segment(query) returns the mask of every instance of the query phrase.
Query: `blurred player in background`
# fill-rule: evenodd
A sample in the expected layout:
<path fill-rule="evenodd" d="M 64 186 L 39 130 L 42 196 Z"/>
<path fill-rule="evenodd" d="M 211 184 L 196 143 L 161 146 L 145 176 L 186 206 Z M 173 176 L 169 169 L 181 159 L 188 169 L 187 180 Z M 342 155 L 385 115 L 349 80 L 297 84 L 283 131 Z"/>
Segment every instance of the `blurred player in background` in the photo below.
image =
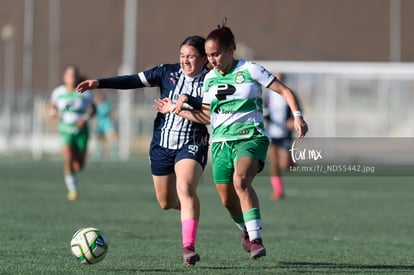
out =
<path fill-rule="evenodd" d="M 213 177 L 223 205 L 227 208 L 233 220 L 242 232 L 243 247 L 246 252 L 250 252 L 251 259 L 257 259 L 266 255 L 261 236 L 261 219 L 258 196 L 252 186 L 253 179 L 263 168 L 269 142 L 268 138 L 265 134 L 264 122 L 262 110 L 262 85 L 284 96 L 295 116 L 294 125 L 299 137 L 303 138 L 307 131 L 307 126 L 302 117 L 296 98 L 291 90 L 265 69 L 257 64 L 244 60 L 236 60 L 233 55 L 236 48 L 235 39 L 231 30 L 224 26 L 220 26 L 208 35 L 205 45 L 207 57 L 213 68 L 205 77 L 204 86 L 203 105 L 201 111 L 183 109 L 183 103 L 189 102 L 189 98 L 183 96 L 175 103 L 175 110 L 181 116 L 202 123 L 207 123 L 211 121 L 213 132 L 212 137 Z M 164 109 L 171 105 L 169 101 L 160 99 L 157 103 L 159 109 Z"/>
<path fill-rule="evenodd" d="M 95 113 L 96 109 L 93 100 L 92 92 L 88 91 L 82 94 L 77 93 L 76 86 L 81 80 L 78 68 L 74 65 L 70 65 L 65 68 L 63 76 L 63 84 L 53 90 L 51 98 L 52 108 L 52 116 L 59 117 L 59 133 L 62 144 L 62 153 L 64 161 L 64 180 L 68 190 L 67 198 L 71 201 L 77 200 L 79 195 L 78 190 L 78 184 L 77 173 L 83 168 L 85 164 L 89 134 L 89 127 L 88 123 Z"/>
<path fill-rule="evenodd" d="M 172 107 L 166 114 L 158 112 L 154 122 L 154 129 L 152 141 L 150 147 L 150 163 L 155 191 L 159 205 L 164 209 L 176 209 L 181 210 L 182 240 L 183 246 L 183 258 L 186 266 L 193 265 L 200 260 L 200 256 L 195 250 L 195 244 L 200 212 L 200 204 L 196 190 L 199 181 L 207 161 L 209 135 L 206 125 L 194 123 L 175 114 Z M 206 65 L 207 61 L 204 46 L 205 39 L 199 36 L 190 36 L 183 41 L 180 47 L 179 63 L 173 64 L 163 64 L 138 74 L 83 81 L 77 88 L 81 92 L 90 89 L 101 88 L 130 89 L 156 86 L 160 87 L 161 98 L 167 98 L 174 102 L 184 93 L 189 99 L 187 108 L 201 109 L 203 79 L 207 72 Z"/>
<path fill-rule="evenodd" d="M 291 159 L 289 151 L 292 141 L 292 132 L 294 129 L 294 120 L 289 107 L 284 98 L 280 94 L 267 90 L 265 90 L 263 94 L 264 102 L 264 116 L 267 121 L 267 128 L 270 139 L 270 145 L 268 151 L 268 157 L 270 164 L 270 179 L 273 190 L 272 199 L 277 200 L 283 198 L 284 194 L 283 181 L 281 175 L 281 171 L 287 169 L 291 163 Z M 279 81 L 283 81 L 281 73 L 276 73 L 275 75 Z"/>
<path fill-rule="evenodd" d="M 111 102 L 107 99 L 104 93 L 95 93 L 96 113 L 96 121 L 95 130 L 97 137 L 97 143 L 94 152 L 94 160 L 98 160 L 102 159 L 103 152 L 106 144 L 108 148 L 111 160 L 118 160 L 118 136 L 116 131 L 115 124 L 112 117 L 112 106 Z"/>

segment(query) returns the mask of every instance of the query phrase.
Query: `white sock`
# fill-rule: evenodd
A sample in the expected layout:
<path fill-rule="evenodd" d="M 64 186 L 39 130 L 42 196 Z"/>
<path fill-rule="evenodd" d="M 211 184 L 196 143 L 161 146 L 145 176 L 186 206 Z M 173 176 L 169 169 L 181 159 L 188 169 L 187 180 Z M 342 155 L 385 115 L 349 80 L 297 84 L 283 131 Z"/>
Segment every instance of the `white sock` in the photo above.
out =
<path fill-rule="evenodd" d="M 75 174 L 65 174 L 64 180 L 65 178 L 65 183 L 69 192 L 76 192 L 77 190 L 77 179 Z"/>
<path fill-rule="evenodd" d="M 245 223 L 249 236 L 249 240 L 251 241 L 256 239 L 261 238 L 261 220 L 252 220 Z"/>

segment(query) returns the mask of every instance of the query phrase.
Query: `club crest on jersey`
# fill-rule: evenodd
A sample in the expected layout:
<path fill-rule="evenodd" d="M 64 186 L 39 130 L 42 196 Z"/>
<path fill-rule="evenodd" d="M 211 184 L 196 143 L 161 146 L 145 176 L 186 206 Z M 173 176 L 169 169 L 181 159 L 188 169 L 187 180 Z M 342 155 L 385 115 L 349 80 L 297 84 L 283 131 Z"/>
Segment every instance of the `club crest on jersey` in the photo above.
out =
<path fill-rule="evenodd" d="M 237 72 L 235 79 L 235 82 L 239 84 L 243 83 L 245 80 L 245 78 L 242 72 Z"/>

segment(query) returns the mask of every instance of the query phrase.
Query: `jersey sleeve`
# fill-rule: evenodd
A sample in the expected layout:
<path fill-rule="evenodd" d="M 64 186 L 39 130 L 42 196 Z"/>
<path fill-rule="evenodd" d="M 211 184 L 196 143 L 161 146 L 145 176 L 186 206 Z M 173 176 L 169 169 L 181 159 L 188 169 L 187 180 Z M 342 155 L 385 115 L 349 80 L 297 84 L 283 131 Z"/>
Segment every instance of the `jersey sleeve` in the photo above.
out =
<path fill-rule="evenodd" d="M 52 92 L 50 100 L 51 100 L 51 104 L 56 105 L 58 100 L 59 94 L 62 89 L 62 86 L 58 86 L 60 87 L 55 88 Z"/>
<path fill-rule="evenodd" d="M 202 105 L 202 97 L 200 96 L 194 96 L 186 94 L 187 98 L 188 99 L 186 103 L 192 107 L 193 109 L 200 110 Z"/>
<path fill-rule="evenodd" d="M 53 91 L 50 98 L 51 104 L 56 105 L 57 101 L 56 89 L 54 90 Z"/>
<path fill-rule="evenodd" d="M 265 119 L 269 119 L 270 115 L 270 107 L 269 109 L 270 101 L 270 93 L 268 89 L 264 89 L 266 90 L 263 90 L 262 99 L 263 97 L 263 116 Z"/>
<path fill-rule="evenodd" d="M 163 82 L 169 79 L 169 78 L 173 78 L 177 76 L 174 75 L 174 68 L 180 64 L 161 64 L 157 66 L 143 72 L 138 73 L 138 76 L 140 80 L 145 86 L 146 87 L 163 86 Z"/>
<path fill-rule="evenodd" d="M 209 93 L 208 92 L 204 92 L 203 98 L 202 100 L 202 104 L 210 105 L 211 101 L 209 95 Z"/>
<path fill-rule="evenodd" d="M 132 74 L 134 75 L 127 75 L 119 76 L 104 78 L 98 78 L 99 84 L 98 88 L 120 89 L 131 89 L 140 88 L 145 86 L 140 80 L 137 74 Z"/>
<path fill-rule="evenodd" d="M 209 87 L 211 82 L 210 80 L 212 73 L 212 71 L 210 71 L 205 77 L 203 84 L 203 95 L 202 104 L 210 105 L 212 99 L 211 98 L 211 92 L 209 92 Z"/>
<path fill-rule="evenodd" d="M 161 86 L 163 80 L 163 76 L 165 76 L 170 66 L 162 64 L 148 70 L 135 74 L 118 76 L 106 78 L 98 78 L 99 84 L 99 88 L 124 89 L 133 89 L 147 87 Z"/>
<path fill-rule="evenodd" d="M 275 76 L 262 66 L 252 62 L 249 62 L 249 70 L 252 77 L 252 78 L 266 88 L 270 86 L 270 85 L 276 78 Z"/>

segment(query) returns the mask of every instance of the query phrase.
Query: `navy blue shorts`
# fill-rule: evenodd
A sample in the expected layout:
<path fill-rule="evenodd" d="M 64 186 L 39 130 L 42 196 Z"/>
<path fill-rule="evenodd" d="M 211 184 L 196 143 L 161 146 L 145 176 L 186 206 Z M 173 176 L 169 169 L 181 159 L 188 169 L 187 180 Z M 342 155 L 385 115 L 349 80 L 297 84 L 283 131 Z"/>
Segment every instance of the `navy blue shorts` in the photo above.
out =
<path fill-rule="evenodd" d="M 291 150 L 292 139 L 289 137 L 286 137 L 282 138 L 271 138 L 271 145 L 272 145 L 284 148 L 289 150 L 290 148 Z"/>
<path fill-rule="evenodd" d="M 152 174 L 156 176 L 163 176 L 171 174 L 174 172 L 174 167 L 177 162 L 183 159 L 192 159 L 198 162 L 204 170 L 207 161 L 208 153 L 208 145 L 192 144 L 188 144 L 184 145 L 181 149 L 175 150 L 168 149 L 162 147 L 157 144 L 151 143 L 150 150 L 150 157 L 149 157 Z"/>

